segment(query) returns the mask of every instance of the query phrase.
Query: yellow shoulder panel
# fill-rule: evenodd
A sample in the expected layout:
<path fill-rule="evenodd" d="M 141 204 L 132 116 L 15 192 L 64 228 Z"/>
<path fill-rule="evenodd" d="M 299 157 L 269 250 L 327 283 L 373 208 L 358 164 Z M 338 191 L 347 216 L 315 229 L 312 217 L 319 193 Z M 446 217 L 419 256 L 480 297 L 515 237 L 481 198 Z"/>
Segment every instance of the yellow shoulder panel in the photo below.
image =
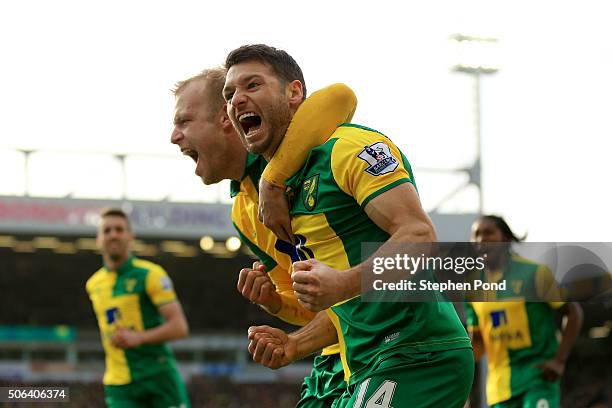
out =
<path fill-rule="evenodd" d="M 145 284 L 145 289 L 152 302 L 157 306 L 159 306 L 176 300 L 176 294 L 171 280 L 164 269 L 160 266 L 151 262 L 142 260 L 134 260 L 134 265 L 148 269 L 149 271 L 146 277 Z"/>
<path fill-rule="evenodd" d="M 389 139 L 379 133 L 359 128 L 343 126 L 336 131 L 333 137 L 338 137 L 338 141 L 334 144 L 331 156 L 331 166 L 334 178 L 339 187 L 346 193 L 354 197 L 360 205 L 369 197 L 381 189 L 401 180 L 412 181 L 409 174 L 403 164 L 401 152 Z"/>

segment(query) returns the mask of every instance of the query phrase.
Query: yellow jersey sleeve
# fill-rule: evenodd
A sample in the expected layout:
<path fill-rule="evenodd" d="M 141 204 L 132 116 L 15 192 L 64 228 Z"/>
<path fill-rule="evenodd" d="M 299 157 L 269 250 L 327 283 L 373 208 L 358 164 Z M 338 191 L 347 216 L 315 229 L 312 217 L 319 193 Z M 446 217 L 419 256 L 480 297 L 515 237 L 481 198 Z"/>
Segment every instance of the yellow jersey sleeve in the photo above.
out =
<path fill-rule="evenodd" d="M 145 283 L 145 289 L 153 304 L 160 306 L 176 300 L 176 294 L 174 290 L 172 282 L 170 278 L 162 267 L 157 265 L 148 271 Z"/>
<path fill-rule="evenodd" d="M 96 273 L 89 278 L 88 279 L 85 285 L 85 289 L 89 297 L 90 295 L 91 297 L 91 289 L 93 285 L 97 275 Z"/>
<path fill-rule="evenodd" d="M 561 307 L 566 303 L 563 300 L 563 292 L 554 278 L 551 270 L 546 265 L 541 265 L 537 268 L 535 281 L 536 287 L 536 292 L 539 298 L 548 302 L 552 309 L 557 309 Z"/>
<path fill-rule="evenodd" d="M 336 184 L 346 193 L 354 198 L 361 207 L 365 207 L 370 200 L 396 186 L 405 182 L 413 183 L 413 177 L 406 167 L 408 163 L 399 150 L 390 140 L 383 135 L 369 130 L 343 126 L 334 133 L 340 137 L 334 145 L 331 156 L 331 167 Z"/>
<path fill-rule="evenodd" d="M 285 136 L 279 147 L 263 172 L 262 177 L 270 183 L 283 188 L 285 181 L 299 170 L 311 149 L 326 142 L 340 123 L 350 122 L 356 109 L 357 99 L 353 91 L 345 84 L 337 83 L 315 92 L 303 102 L 292 119 Z"/>
<path fill-rule="evenodd" d="M 269 272 L 269 276 L 276 288 L 276 292 L 279 294 L 281 301 L 281 307 L 279 311 L 273 315 L 288 323 L 299 326 L 304 326 L 314 318 L 315 313 L 309 311 L 300 305 L 293 290 L 292 282 L 289 271 L 283 269 L 279 266 L 278 266 Z"/>

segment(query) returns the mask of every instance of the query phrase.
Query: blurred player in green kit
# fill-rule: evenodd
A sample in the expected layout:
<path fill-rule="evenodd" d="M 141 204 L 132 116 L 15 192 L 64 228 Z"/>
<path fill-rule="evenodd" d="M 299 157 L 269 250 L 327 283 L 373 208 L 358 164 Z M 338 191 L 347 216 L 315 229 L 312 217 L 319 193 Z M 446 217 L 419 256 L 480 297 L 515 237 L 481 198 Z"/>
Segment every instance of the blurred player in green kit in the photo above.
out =
<path fill-rule="evenodd" d="M 106 368 L 103 380 L 106 404 L 111 408 L 152 407 L 156 408 L 189 407 L 186 388 L 177 370 L 175 360 L 166 342 L 188 336 L 188 325 L 170 279 L 162 267 L 153 263 L 133 257 L 130 252 L 130 245 L 134 238 L 127 215 L 121 209 L 111 209 L 102 213 L 98 229 L 97 242 L 103 256 L 104 266 L 91 276 L 85 285 L 99 325 L 102 344 L 106 355 Z"/>
<path fill-rule="evenodd" d="M 550 270 L 545 266 L 521 257 L 511 251 L 510 245 L 492 245 L 485 249 L 487 243 L 510 243 L 520 241 L 502 217 L 487 215 L 476 220 L 472 227 L 471 239 L 479 253 L 486 253 L 486 268 L 482 277 L 485 281 L 497 282 L 506 277 L 511 277 L 512 281 L 505 291 L 497 291 L 488 302 L 469 302 L 466 308 L 468 328 L 472 338 L 476 359 L 484 353 L 488 355 L 488 367 L 486 392 L 488 404 L 495 408 L 559 408 L 560 398 L 559 380 L 563 373 L 568 355 L 582 325 L 582 312 L 579 304 L 559 302 L 560 296 L 551 295 L 550 290 L 556 287 Z M 555 316 L 559 311 L 567 318 L 560 343 L 556 336 L 557 329 Z M 523 300 L 527 293 L 535 293 L 541 298 L 542 302 L 530 302 Z"/>

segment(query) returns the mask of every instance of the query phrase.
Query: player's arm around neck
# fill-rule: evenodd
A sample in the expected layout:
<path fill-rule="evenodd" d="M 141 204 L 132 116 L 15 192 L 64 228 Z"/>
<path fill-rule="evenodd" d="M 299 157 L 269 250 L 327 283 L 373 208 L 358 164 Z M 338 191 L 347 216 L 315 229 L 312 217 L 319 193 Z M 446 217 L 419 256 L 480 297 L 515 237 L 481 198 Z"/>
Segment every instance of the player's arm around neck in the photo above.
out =
<path fill-rule="evenodd" d="M 293 242 L 288 204 L 285 195 L 285 181 L 298 171 L 305 161 L 311 149 L 326 142 L 340 124 L 350 122 L 355 111 L 357 103 L 357 99 L 353 91 L 346 85 L 339 83 L 328 86 L 314 93 L 303 102 L 292 119 L 284 138 L 265 169 L 260 180 L 259 191 L 259 219 L 282 240 Z"/>
<path fill-rule="evenodd" d="M 350 87 L 341 83 L 336 83 L 316 91 L 303 102 L 293 117 L 282 141 L 262 174 L 261 179 L 272 185 L 285 189 L 285 181 L 295 174 L 303 165 L 309 152 L 313 148 L 326 142 L 340 124 L 350 122 L 355 112 L 357 104 L 357 97 Z"/>

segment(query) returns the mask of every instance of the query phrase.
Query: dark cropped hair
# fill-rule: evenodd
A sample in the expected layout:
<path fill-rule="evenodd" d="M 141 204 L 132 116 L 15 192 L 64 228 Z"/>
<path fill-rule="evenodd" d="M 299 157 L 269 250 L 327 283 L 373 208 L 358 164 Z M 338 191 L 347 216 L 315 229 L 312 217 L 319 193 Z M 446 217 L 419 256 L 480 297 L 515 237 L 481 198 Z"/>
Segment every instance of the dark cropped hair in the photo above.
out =
<path fill-rule="evenodd" d="M 285 83 L 295 80 L 299 80 L 302 84 L 303 90 L 303 97 L 305 100 L 307 94 L 306 85 L 302 71 L 300 67 L 294 59 L 285 51 L 263 44 L 254 44 L 250 45 L 244 45 L 230 52 L 226 59 L 225 66 L 228 70 L 234 65 L 247 61 L 256 60 L 264 63 L 270 66 L 276 75 Z"/>
<path fill-rule="evenodd" d="M 494 223 L 496 226 L 502 233 L 510 242 L 520 242 L 526 239 L 526 235 L 518 237 L 511 229 L 506 221 L 502 217 L 494 215 L 485 215 L 480 217 L 481 220 L 488 220 Z"/>
<path fill-rule="evenodd" d="M 131 226 L 129 218 L 125 212 L 121 209 L 117 208 L 109 208 L 104 210 L 103 210 L 101 214 L 100 213 L 101 218 L 103 218 L 109 216 L 114 216 L 123 218 L 126 222 L 128 228 L 131 232 Z"/>

